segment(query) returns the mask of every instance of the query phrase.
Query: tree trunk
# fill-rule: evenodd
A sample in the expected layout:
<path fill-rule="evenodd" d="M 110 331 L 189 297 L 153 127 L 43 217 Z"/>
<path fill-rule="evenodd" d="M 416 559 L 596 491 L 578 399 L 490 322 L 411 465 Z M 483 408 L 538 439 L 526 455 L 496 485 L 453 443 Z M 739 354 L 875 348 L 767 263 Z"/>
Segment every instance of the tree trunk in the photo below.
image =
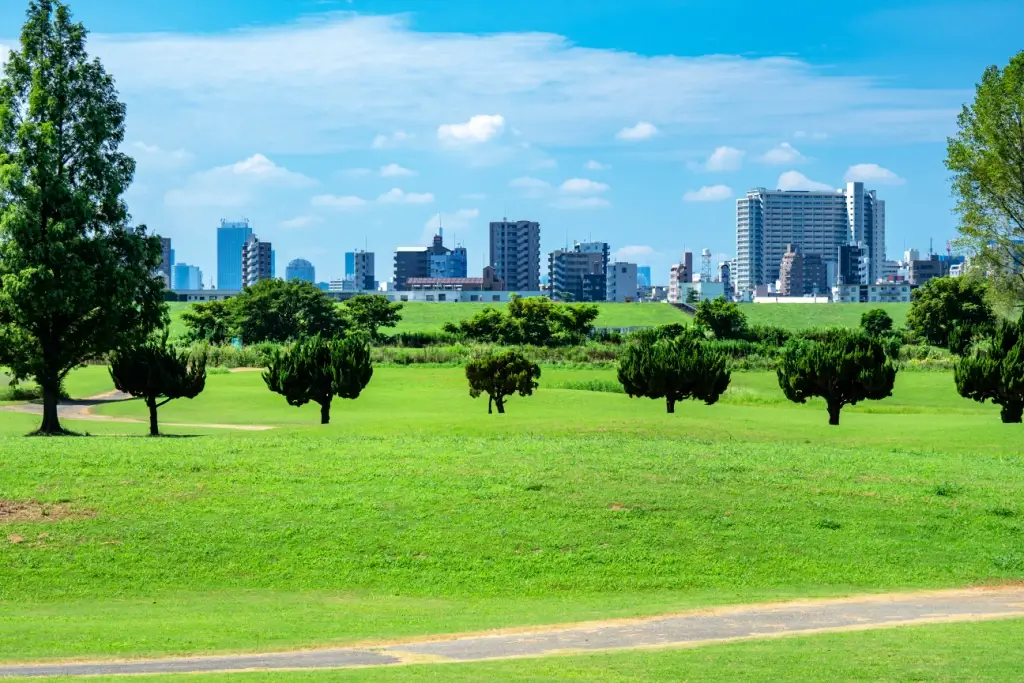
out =
<path fill-rule="evenodd" d="M 330 418 L 331 398 L 328 398 L 325 402 L 321 403 L 321 424 L 326 425 L 330 423 Z"/>
<path fill-rule="evenodd" d="M 149 409 L 150 431 L 150 436 L 159 436 L 157 403 L 155 397 L 146 397 L 146 403 Z"/>
<path fill-rule="evenodd" d="M 837 402 L 829 401 L 827 405 L 829 417 L 829 424 L 833 426 L 838 426 L 840 423 L 840 413 L 842 405 Z"/>
<path fill-rule="evenodd" d="M 671 397 L 666 397 L 666 405 L 668 414 L 674 414 L 675 410 L 676 399 Z"/>
<path fill-rule="evenodd" d="M 493 402 L 493 398 L 490 394 L 489 396 L 488 405 L 488 414 L 492 414 L 493 410 L 492 409 Z"/>
<path fill-rule="evenodd" d="M 504 401 L 503 397 L 495 397 L 495 402 L 497 409 L 498 414 L 504 414 L 505 412 L 504 405 Z"/>
<path fill-rule="evenodd" d="M 1002 405 L 1001 409 L 1001 418 L 1003 423 L 1021 423 L 1024 416 L 1024 404 L 1018 403 L 1010 403 Z"/>
<path fill-rule="evenodd" d="M 60 382 L 57 378 L 41 381 L 43 392 L 43 420 L 37 434 L 42 435 L 60 435 L 65 433 L 59 422 L 58 407 L 60 396 Z"/>

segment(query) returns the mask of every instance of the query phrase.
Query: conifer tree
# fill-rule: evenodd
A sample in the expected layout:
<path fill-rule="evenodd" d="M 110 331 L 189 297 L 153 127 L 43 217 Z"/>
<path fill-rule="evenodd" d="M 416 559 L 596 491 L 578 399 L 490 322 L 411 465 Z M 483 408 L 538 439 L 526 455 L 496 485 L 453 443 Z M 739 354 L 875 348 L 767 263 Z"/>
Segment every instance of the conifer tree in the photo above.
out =
<path fill-rule="evenodd" d="M 1003 423 L 1021 423 L 1024 415 L 1024 318 L 1017 321 L 1000 321 L 987 344 L 982 344 L 970 355 L 959 360 L 953 370 L 957 388 L 961 396 L 980 402 L 990 400 L 1001 407 L 1001 418 Z"/>
<path fill-rule="evenodd" d="M 520 352 L 512 350 L 499 354 L 490 353 L 472 360 L 466 365 L 466 374 L 470 388 L 470 396 L 475 398 L 484 393 L 488 394 L 488 414 L 492 413 L 492 404 L 497 407 L 498 414 L 504 414 L 506 398 L 517 393 L 521 396 L 530 396 L 538 386 L 538 382 L 541 372 L 538 365 L 530 361 Z"/>
<path fill-rule="evenodd" d="M 676 338 L 662 338 L 655 332 L 634 334 L 619 359 L 618 378 L 629 397 L 665 398 L 667 413 L 674 413 L 676 402 L 687 399 L 703 400 L 708 405 L 714 404 L 727 389 L 730 381 L 730 373 L 727 369 L 725 356 L 709 347 L 696 331 L 689 330 Z"/>

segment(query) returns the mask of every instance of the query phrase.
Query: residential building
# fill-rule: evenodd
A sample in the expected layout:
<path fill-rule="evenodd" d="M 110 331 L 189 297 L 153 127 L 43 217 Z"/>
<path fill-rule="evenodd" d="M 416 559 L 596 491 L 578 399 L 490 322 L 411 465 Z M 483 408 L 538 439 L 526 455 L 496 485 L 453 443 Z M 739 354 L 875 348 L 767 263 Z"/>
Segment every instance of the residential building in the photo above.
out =
<path fill-rule="evenodd" d="M 375 257 L 374 252 L 369 252 L 360 250 L 350 253 L 353 257 L 351 279 L 356 283 L 356 288 L 362 291 L 376 291 L 378 287 L 375 277 Z"/>
<path fill-rule="evenodd" d="M 814 296 L 823 295 L 827 297 L 830 291 L 831 279 L 829 275 L 829 266 L 819 254 L 803 254 L 803 296 L 810 295 Z M 834 273 L 835 264 L 832 264 L 832 269 Z"/>
<path fill-rule="evenodd" d="M 911 301 L 911 285 L 907 282 L 896 282 L 892 283 L 860 284 L 837 284 L 832 289 L 832 303 L 905 303 Z"/>
<path fill-rule="evenodd" d="M 443 246 L 443 236 L 437 233 L 429 247 L 400 247 L 395 251 L 394 289 L 399 290 L 407 290 L 406 281 L 410 278 L 466 277 L 467 263 L 465 248 L 450 249 Z M 354 256 L 353 270 L 359 270 L 358 251 Z"/>
<path fill-rule="evenodd" d="M 553 299 L 567 301 L 584 302 L 603 301 L 606 293 L 605 256 L 601 251 L 580 251 L 578 243 L 572 250 L 557 250 L 549 254 L 548 272 L 550 283 L 550 294 Z"/>
<path fill-rule="evenodd" d="M 410 278 L 425 278 L 430 277 L 430 255 L 428 247 L 397 247 L 394 256 L 394 290 L 407 290 L 406 280 Z"/>
<path fill-rule="evenodd" d="M 528 221 L 510 221 L 506 218 L 499 222 L 490 222 L 490 265 L 495 268 L 496 276 L 503 281 L 508 291 L 540 291 L 540 223 Z"/>
<path fill-rule="evenodd" d="M 638 268 L 636 264 L 623 262 L 615 262 L 608 265 L 606 272 L 606 289 L 605 300 L 612 302 L 632 302 L 638 300 L 638 279 L 637 274 Z"/>
<path fill-rule="evenodd" d="M 429 250 L 429 256 L 430 262 L 429 267 L 430 277 L 441 278 L 465 278 L 467 274 L 467 253 L 465 247 L 457 247 L 450 249 L 443 245 L 443 232 L 440 228 L 438 234 L 434 236 L 432 244 Z"/>
<path fill-rule="evenodd" d="M 203 289 L 202 272 L 199 267 L 190 265 L 183 263 L 173 265 L 172 269 L 171 286 L 172 291 L 187 290 L 199 290 Z"/>
<path fill-rule="evenodd" d="M 244 286 L 252 286 L 261 280 L 272 279 L 273 275 L 272 266 L 272 243 L 261 241 L 254 235 L 250 234 L 242 246 L 240 263 L 241 267 L 242 281 Z"/>
<path fill-rule="evenodd" d="M 718 281 L 722 283 L 725 291 L 725 295 L 727 299 L 732 300 L 732 278 L 731 276 L 732 270 L 730 262 L 720 262 L 718 268 Z"/>
<path fill-rule="evenodd" d="M 302 259 L 295 259 L 288 263 L 285 273 L 285 281 L 297 280 L 312 283 L 316 282 L 315 268 L 308 260 Z"/>
<path fill-rule="evenodd" d="M 217 232 L 217 289 L 236 291 L 241 290 L 243 282 L 240 255 L 247 240 L 253 233 L 248 221 L 244 220 L 236 222 L 222 220 Z"/>
<path fill-rule="evenodd" d="M 460 292 L 464 291 L 483 292 L 502 291 L 505 285 L 496 275 L 495 268 L 488 266 L 483 269 L 482 277 L 476 278 L 465 277 L 417 278 L 409 278 L 406 282 L 409 291 L 431 291 L 435 292 L 456 291 Z M 447 299 L 439 299 L 440 302 Z"/>
<path fill-rule="evenodd" d="M 802 296 L 804 287 L 803 257 L 798 248 L 790 244 L 782 258 L 779 273 L 779 282 L 778 291 L 779 295 L 785 297 Z"/>
<path fill-rule="evenodd" d="M 869 284 L 862 281 L 861 274 L 861 268 L 863 251 L 859 245 L 841 245 L 838 250 L 838 260 L 836 276 L 836 284 L 844 285 L 857 284 Z"/>
<path fill-rule="evenodd" d="M 638 286 L 642 288 L 648 288 L 653 286 L 651 271 L 651 266 L 638 266 L 637 273 Z"/>
<path fill-rule="evenodd" d="M 172 270 L 174 263 L 174 251 L 171 246 L 171 238 L 159 237 L 161 245 L 161 261 L 154 275 L 163 279 L 169 289 L 172 285 Z"/>
<path fill-rule="evenodd" d="M 937 277 L 944 277 L 949 275 L 951 263 L 949 259 L 933 253 L 928 259 L 911 260 L 908 265 L 908 275 L 910 283 L 917 286 L 922 285 L 928 281 Z"/>
<path fill-rule="evenodd" d="M 839 262 L 839 246 L 860 244 L 867 266 L 866 277 L 872 282 L 881 276 L 885 260 L 885 202 L 878 199 L 875 191 L 865 191 L 863 183 L 857 182 L 836 191 L 770 191 L 765 188 L 755 188 L 748 191 L 745 197 L 737 200 L 737 267 L 733 275 L 737 290 L 749 291 L 778 279 L 782 258 L 788 244 L 798 245 L 805 256 L 812 254 L 820 255 L 826 264 Z"/>
<path fill-rule="evenodd" d="M 686 285 L 692 283 L 693 277 L 693 259 L 692 252 L 688 251 L 684 251 L 680 263 L 672 265 L 670 269 L 668 300 L 671 303 L 685 303 L 685 294 Z"/>

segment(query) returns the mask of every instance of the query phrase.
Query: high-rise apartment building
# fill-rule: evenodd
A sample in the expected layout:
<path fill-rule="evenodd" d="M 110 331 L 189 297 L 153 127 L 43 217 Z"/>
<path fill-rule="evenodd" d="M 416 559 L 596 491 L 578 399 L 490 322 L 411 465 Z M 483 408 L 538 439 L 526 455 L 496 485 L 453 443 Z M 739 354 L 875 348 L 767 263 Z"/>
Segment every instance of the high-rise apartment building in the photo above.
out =
<path fill-rule="evenodd" d="M 450 249 L 443 246 L 443 235 L 436 234 L 430 247 L 400 247 L 395 251 L 394 288 L 403 291 L 407 289 L 406 282 L 409 278 L 466 278 L 467 261 L 465 248 Z"/>
<path fill-rule="evenodd" d="M 450 249 L 443 245 L 443 232 L 439 229 L 438 234 L 434 236 L 431 246 L 428 250 L 430 263 L 429 268 L 431 278 L 467 278 L 467 250 L 463 247 L 457 247 Z"/>
<path fill-rule="evenodd" d="M 217 232 L 217 289 L 239 291 L 242 287 L 243 281 L 240 255 L 247 240 L 253 233 L 248 221 L 244 220 L 236 222 L 222 220 Z"/>
<path fill-rule="evenodd" d="M 172 271 L 174 264 L 174 251 L 172 248 L 172 243 L 171 238 L 159 237 L 161 245 L 161 262 L 156 271 L 155 275 L 163 279 L 168 288 L 172 287 Z"/>
<path fill-rule="evenodd" d="M 183 263 L 176 263 L 172 269 L 171 288 L 173 291 L 186 290 L 199 290 L 203 288 L 202 279 L 202 272 L 199 267 L 190 265 Z"/>
<path fill-rule="evenodd" d="M 683 302 L 683 293 L 688 288 L 685 286 L 692 282 L 693 276 L 693 257 L 692 252 L 684 250 L 680 263 L 671 265 L 670 270 L 668 297 L 668 301 L 675 303 Z"/>
<path fill-rule="evenodd" d="M 638 270 L 636 263 L 615 262 L 609 264 L 606 270 L 606 293 L 605 300 L 612 302 L 631 302 L 637 300 L 638 280 L 637 276 Z"/>
<path fill-rule="evenodd" d="M 289 282 L 295 280 L 312 283 L 316 282 L 315 269 L 312 263 L 304 259 L 294 259 L 288 263 L 285 273 L 285 281 Z"/>
<path fill-rule="evenodd" d="M 881 277 L 885 259 L 885 203 L 872 191 L 865 191 L 863 183 L 857 182 L 836 191 L 770 191 L 764 188 L 748 190 L 746 197 L 737 200 L 737 263 L 733 277 L 738 292 L 750 291 L 759 286 L 776 282 L 787 244 L 797 245 L 805 256 L 813 254 L 819 255 L 826 264 L 836 264 L 839 259 L 839 246 L 860 243 L 867 265 L 866 277 L 872 282 Z"/>
<path fill-rule="evenodd" d="M 357 290 L 366 291 L 376 291 L 377 287 L 377 282 L 375 278 L 375 257 L 373 252 L 359 250 L 352 253 L 352 279 Z"/>
<path fill-rule="evenodd" d="M 504 282 L 506 291 L 540 291 L 540 223 L 528 221 L 509 221 L 504 218 L 501 222 L 490 222 L 490 264 L 495 270 L 497 277 Z"/>
<path fill-rule="evenodd" d="M 599 251 L 580 251 L 578 243 L 575 248 L 570 250 L 557 250 L 549 254 L 548 271 L 551 295 L 556 300 L 586 302 L 603 301 L 606 295 L 607 284 L 605 255 Z"/>
<path fill-rule="evenodd" d="M 790 243 L 781 261 L 779 279 L 779 294 L 783 296 L 803 296 L 803 257 L 798 248 Z"/>
<path fill-rule="evenodd" d="M 272 279 L 273 275 L 272 264 L 272 246 L 270 242 L 261 241 L 254 235 L 250 234 L 243 245 L 240 256 L 240 262 L 242 282 L 244 286 L 252 286 L 261 280 Z"/>

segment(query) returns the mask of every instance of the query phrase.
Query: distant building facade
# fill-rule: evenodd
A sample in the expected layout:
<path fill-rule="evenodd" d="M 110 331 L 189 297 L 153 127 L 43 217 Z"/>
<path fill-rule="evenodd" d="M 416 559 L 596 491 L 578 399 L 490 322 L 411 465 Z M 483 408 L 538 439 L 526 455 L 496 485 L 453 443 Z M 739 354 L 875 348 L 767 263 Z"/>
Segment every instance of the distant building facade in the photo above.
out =
<path fill-rule="evenodd" d="M 638 299 L 638 281 L 637 272 L 638 268 L 636 264 L 624 262 L 613 262 L 608 265 L 606 272 L 606 291 L 605 300 L 611 302 L 632 302 Z"/>
<path fill-rule="evenodd" d="M 172 291 L 187 290 L 199 290 L 203 289 L 202 272 L 198 266 L 194 266 L 184 263 L 174 264 L 172 270 L 171 287 Z"/>
<path fill-rule="evenodd" d="M 254 285 L 261 280 L 273 279 L 273 272 L 272 243 L 259 240 L 255 235 L 250 234 L 243 245 L 241 252 L 241 257 L 240 261 L 243 285 L 248 287 Z"/>
<path fill-rule="evenodd" d="M 235 291 L 240 291 L 243 284 L 242 265 L 240 256 L 244 245 L 253 232 L 247 220 L 232 222 L 222 220 L 217 232 L 217 289 Z"/>
<path fill-rule="evenodd" d="M 652 287 L 653 285 L 651 271 L 651 266 L 637 266 L 637 274 L 638 286 L 643 288 Z"/>
<path fill-rule="evenodd" d="M 171 238 L 159 237 L 161 245 L 161 262 L 158 267 L 157 272 L 164 281 L 168 288 L 172 287 L 172 271 L 174 264 L 174 251 L 172 248 L 172 243 Z"/>
<path fill-rule="evenodd" d="M 508 291 L 540 291 L 540 224 L 532 221 L 510 221 L 506 220 L 490 223 L 490 264 L 495 270 L 497 277 L 502 280 Z"/>
<path fill-rule="evenodd" d="M 558 300 L 580 302 L 604 301 L 606 293 L 605 255 L 599 251 L 581 251 L 578 244 L 572 250 L 557 250 L 550 253 L 548 266 L 551 298 Z"/>
<path fill-rule="evenodd" d="M 285 273 L 285 281 L 299 280 L 304 282 L 315 283 L 316 279 L 316 273 L 315 268 L 312 263 L 304 259 L 295 259 L 288 263 Z"/>
<path fill-rule="evenodd" d="M 691 251 L 684 251 L 680 262 L 671 266 L 669 275 L 668 300 L 671 303 L 685 303 L 687 288 L 693 281 L 693 256 Z"/>

